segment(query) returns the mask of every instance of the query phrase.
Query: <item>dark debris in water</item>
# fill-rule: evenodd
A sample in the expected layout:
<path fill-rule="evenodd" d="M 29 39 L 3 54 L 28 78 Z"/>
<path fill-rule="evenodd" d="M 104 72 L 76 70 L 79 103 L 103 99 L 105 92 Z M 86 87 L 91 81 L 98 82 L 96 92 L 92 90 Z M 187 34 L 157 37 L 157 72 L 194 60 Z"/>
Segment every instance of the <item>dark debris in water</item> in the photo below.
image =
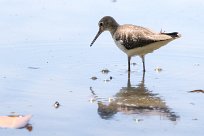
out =
<path fill-rule="evenodd" d="M 130 64 L 134 65 L 132 66 L 136 66 L 138 64 L 134 62 Z"/>
<path fill-rule="evenodd" d="M 107 74 L 111 71 L 109 70 L 105 68 L 106 69 L 102 69 L 101 72 L 103 74 Z M 110 76 L 102 81 L 107 82 L 108 82 L 112 80 L 113 78 L 114 77 Z M 96 80 L 99 78 L 97 76 L 93 76 L 89 79 Z"/>
<path fill-rule="evenodd" d="M 29 69 L 40 69 L 40 67 L 34 67 L 30 66 L 30 67 L 27 68 Z"/>
<path fill-rule="evenodd" d="M 112 80 L 114 78 L 111 76 L 110 75 L 109 79 L 105 79 L 104 82 L 108 82 Z"/>
<path fill-rule="evenodd" d="M 154 69 L 155 71 L 159 73 L 160 72 L 163 70 L 162 68 L 158 67 Z"/>
<path fill-rule="evenodd" d="M 107 79 L 104 79 L 104 82 L 109 82 L 111 80 Z"/>
<path fill-rule="evenodd" d="M 27 124 L 25 128 L 30 132 L 33 130 L 33 126 L 31 124 Z"/>
<path fill-rule="evenodd" d="M 200 66 L 200 64 L 196 63 L 198 64 L 194 64 L 194 66 Z"/>
<path fill-rule="evenodd" d="M 141 119 L 135 118 L 136 119 L 132 119 L 137 123 L 138 123 L 145 120 Z"/>
<path fill-rule="evenodd" d="M 96 80 L 98 79 L 96 76 L 94 76 L 89 79 Z"/>
<path fill-rule="evenodd" d="M 188 92 L 190 93 L 204 93 L 204 90 L 198 89 L 199 90 L 194 90 Z"/>
<path fill-rule="evenodd" d="M 60 103 L 57 101 L 56 101 L 53 106 L 57 109 L 58 108 L 60 107 Z"/>
<path fill-rule="evenodd" d="M 196 104 L 192 102 L 189 104 L 194 105 Z"/>
<path fill-rule="evenodd" d="M 108 74 L 110 71 L 108 69 L 104 69 L 100 71 L 104 74 Z"/>

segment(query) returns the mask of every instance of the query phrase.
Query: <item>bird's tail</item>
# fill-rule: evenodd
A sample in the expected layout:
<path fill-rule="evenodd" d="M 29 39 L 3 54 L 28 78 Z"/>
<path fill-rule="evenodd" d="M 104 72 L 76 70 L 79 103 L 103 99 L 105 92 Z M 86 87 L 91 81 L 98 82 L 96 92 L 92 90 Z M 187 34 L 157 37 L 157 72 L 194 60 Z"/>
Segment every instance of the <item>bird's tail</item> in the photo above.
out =
<path fill-rule="evenodd" d="M 162 32 L 161 34 L 164 34 L 172 37 L 173 38 L 178 38 L 182 36 L 177 32 L 167 33 Z"/>

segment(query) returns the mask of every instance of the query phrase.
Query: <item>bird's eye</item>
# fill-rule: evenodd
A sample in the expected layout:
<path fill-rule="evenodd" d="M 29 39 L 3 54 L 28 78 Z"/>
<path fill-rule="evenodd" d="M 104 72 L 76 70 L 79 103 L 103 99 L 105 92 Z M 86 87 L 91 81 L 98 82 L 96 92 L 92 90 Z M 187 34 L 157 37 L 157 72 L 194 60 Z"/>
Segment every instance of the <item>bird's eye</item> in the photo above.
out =
<path fill-rule="evenodd" d="M 103 22 L 100 22 L 99 25 L 100 27 L 103 26 Z"/>

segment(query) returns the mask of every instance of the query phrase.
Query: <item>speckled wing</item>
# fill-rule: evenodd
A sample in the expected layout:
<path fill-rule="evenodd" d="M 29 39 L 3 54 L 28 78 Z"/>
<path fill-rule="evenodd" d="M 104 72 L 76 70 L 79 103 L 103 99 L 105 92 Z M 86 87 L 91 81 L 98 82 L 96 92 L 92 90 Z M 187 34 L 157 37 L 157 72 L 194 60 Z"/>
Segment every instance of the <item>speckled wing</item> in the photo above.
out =
<path fill-rule="evenodd" d="M 172 37 L 164 34 L 154 32 L 146 28 L 140 27 L 141 26 L 127 25 L 121 25 L 117 30 L 114 35 L 115 40 L 125 47 L 125 48 L 129 50 L 132 49 L 145 46 L 152 43 L 167 40 L 172 39 Z"/>

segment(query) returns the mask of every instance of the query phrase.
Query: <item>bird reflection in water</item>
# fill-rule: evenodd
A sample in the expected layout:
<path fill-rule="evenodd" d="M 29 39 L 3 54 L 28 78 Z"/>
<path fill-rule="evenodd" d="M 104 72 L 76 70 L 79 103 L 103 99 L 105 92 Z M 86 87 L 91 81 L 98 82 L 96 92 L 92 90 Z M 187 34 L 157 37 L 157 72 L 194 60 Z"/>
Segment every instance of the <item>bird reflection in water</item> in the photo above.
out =
<path fill-rule="evenodd" d="M 171 121 L 177 121 L 180 117 L 175 113 L 166 105 L 165 101 L 160 98 L 158 94 L 155 94 L 151 91 L 145 86 L 145 76 L 143 73 L 142 81 L 136 86 L 132 86 L 131 84 L 130 77 L 130 73 L 128 76 L 127 87 L 123 87 L 118 91 L 120 92 L 116 93 L 114 99 L 108 103 L 104 101 L 98 100 L 98 113 L 102 119 L 111 119 L 116 113 L 120 112 L 128 115 L 133 114 L 139 115 L 142 116 L 158 116 Z M 94 91 L 92 90 L 91 90 L 93 95 L 96 95 Z"/>

